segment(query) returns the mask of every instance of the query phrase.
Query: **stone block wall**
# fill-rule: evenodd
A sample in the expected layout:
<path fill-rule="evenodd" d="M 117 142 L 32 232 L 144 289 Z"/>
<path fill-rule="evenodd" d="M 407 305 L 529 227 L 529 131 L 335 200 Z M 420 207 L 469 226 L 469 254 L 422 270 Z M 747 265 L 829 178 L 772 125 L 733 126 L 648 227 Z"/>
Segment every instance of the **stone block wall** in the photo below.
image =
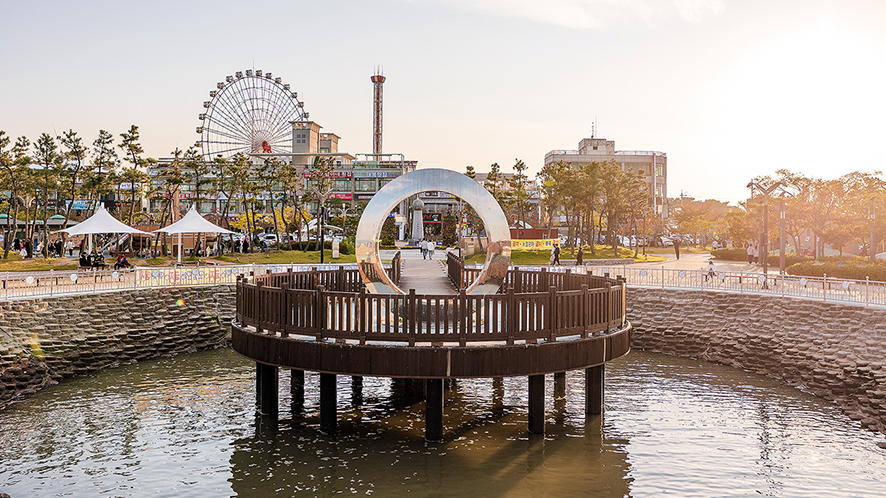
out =
<path fill-rule="evenodd" d="M 79 296 L 6 302 L 0 303 L 0 410 L 18 396 L 35 392 L 42 387 L 68 377 L 85 374 L 98 370 L 153 358 L 224 346 L 229 342 L 230 322 L 235 312 L 235 294 L 233 285 L 211 287 L 147 289 Z"/>
<path fill-rule="evenodd" d="M 627 292 L 628 316 L 634 327 L 632 348 L 706 360 L 758 373 L 835 402 L 852 418 L 873 430 L 886 431 L 886 309 L 798 299 L 713 292 L 632 288 Z"/>

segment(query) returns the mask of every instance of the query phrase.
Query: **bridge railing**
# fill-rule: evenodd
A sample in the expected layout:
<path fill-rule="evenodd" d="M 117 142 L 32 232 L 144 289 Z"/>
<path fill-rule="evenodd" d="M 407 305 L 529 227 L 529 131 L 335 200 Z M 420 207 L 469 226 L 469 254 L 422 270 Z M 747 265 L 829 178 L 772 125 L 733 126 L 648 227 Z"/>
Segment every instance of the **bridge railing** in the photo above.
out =
<path fill-rule="evenodd" d="M 634 267 L 627 265 L 615 266 L 555 267 L 520 267 L 526 272 L 557 274 L 564 275 L 568 273 L 577 274 L 620 275 L 629 286 L 729 292 L 819 300 L 825 302 L 840 302 L 864 305 L 886 306 L 886 282 L 844 278 L 785 275 L 774 273 L 723 271 L 690 270 Z M 466 273 L 474 271 L 479 272 L 479 268 L 466 268 Z"/>
<path fill-rule="evenodd" d="M 298 271 L 308 271 L 316 268 L 320 271 L 336 270 L 340 267 L 347 269 L 356 269 L 356 264 L 275 264 L 269 265 L 250 264 L 246 265 L 153 267 L 138 267 L 134 269 L 118 270 L 72 270 L 29 272 L 0 272 L 0 300 L 6 301 L 103 292 L 130 290 L 144 288 L 179 287 L 233 285 L 239 276 L 270 271 L 277 273 L 291 270 Z"/>
<path fill-rule="evenodd" d="M 312 336 L 319 340 L 354 340 L 362 344 L 371 341 L 401 342 L 406 344 L 456 342 L 462 345 L 479 341 L 500 341 L 504 343 L 550 341 L 566 336 L 586 337 L 622 328 L 625 324 L 625 289 L 621 280 L 589 275 L 573 275 L 569 283 L 574 289 L 564 289 L 548 285 L 543 279 L 527 285 L 524 293 L 511 288 L 503 293 L 488 295 L 468 295 L 462 290 L 458 295 L 418 295 L 412 290 L 407 294 L 369 294 L 362 290 L 340 290 L 354 270 L 331 272 L 310 272 L 306 278 L 297 272 L 257 275 L 252 279 L 242 278 L 237 281 L 237 319 L 240 324 L 285 337 L 292 335 Z M 337 288 L 331 291 L 320 282 L 324 279 Z"/>

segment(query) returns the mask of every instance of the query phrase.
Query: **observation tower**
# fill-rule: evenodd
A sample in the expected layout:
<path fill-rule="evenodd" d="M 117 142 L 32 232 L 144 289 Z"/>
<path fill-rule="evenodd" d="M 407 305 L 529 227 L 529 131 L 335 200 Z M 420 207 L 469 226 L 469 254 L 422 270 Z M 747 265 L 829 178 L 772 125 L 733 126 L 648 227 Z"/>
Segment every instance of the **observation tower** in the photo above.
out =
<path fill-rule="evenodd" d="M 382 152 L 383 116 L 383 84 L 386 78 L 381 73 L 381 69 L 376 67 L 376 73 L 370 78 L 374 85 L 374 103 L 373 126 L 373 153 L 376 161 L 380 160 Z"/>

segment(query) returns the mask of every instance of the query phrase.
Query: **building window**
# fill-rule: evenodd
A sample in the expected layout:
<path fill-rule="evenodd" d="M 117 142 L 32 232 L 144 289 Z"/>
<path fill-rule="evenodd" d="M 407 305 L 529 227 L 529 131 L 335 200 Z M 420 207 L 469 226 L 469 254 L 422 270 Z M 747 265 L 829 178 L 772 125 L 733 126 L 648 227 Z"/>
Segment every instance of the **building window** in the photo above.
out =
<path fill-rule="evenodd" d="M 340 192 L 351 192 L 351 179 L 344 179 L 342 180 L 334 180 L 334 190 Z"/>
<path fill-rule="evenodd" d="M 356 185 L 356 192 L 375 192 L 375 179 L 355 179 Z"/>
<path fill-rule="evenodd" d="M 593 146 L 593 150 L 598 150 L 598 146 Z"/>

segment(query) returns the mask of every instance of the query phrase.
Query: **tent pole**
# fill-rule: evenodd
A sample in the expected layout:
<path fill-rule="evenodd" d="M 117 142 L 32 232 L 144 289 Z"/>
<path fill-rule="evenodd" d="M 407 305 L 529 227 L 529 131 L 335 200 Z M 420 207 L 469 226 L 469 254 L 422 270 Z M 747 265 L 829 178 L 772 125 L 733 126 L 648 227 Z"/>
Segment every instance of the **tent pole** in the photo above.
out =
<path fill-rule="evenodd" d="M 182 234 L 180 231 L 178 234 L 178 262 L 181 263 L 182 259 L 182 251 L 183 247 L 182 242 Z"/>

